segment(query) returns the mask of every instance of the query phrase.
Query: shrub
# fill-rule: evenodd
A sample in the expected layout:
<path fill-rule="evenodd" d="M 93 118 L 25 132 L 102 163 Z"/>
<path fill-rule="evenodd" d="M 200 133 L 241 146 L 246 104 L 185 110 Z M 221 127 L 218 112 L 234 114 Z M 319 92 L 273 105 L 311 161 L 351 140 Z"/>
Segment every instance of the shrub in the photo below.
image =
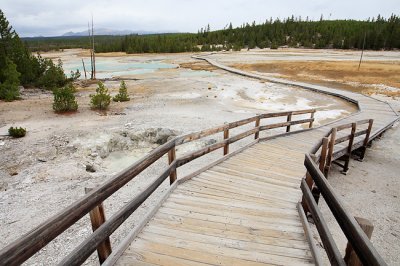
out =
<path fill-rule="evenodd" d="M 21 127 L 17 128 L 19 127 L 10 127 L 8 131 L 10 136 L 14 137 L 15 138 L 20 138 L 25 136 L 26 134 L 26 129 L 25 129 Z"/>
<path fill-rule="evenodd" d="M 94 95 L 90 95 L 91 101 L 91 105 L 93 109 L 98 109 L 103 110 L 107 109 L 110 103 L 111 99 L 111 97 L 109 93 L 108 94 L 108 89 L 106 88 L 102 82 L 99 82 L 96 90 L 96 94 Z"/>
<path fill-rule="evenodd" d="M 74 95 L 75 89 L 72 84 L 68 84 L 68 85 L 64 87 L 59 89 L 55 89 L 53 92 L 54 98 L 53 109 L 54 111 L 59 113 L 71 111 L 75 111 L 78 109 L 78 105 Z"/>
<path fill-rule="evenodd" d="M 63 61 L 59 60 L 57 65 L 53 63 L 54 62 L 50 59 L 44 59 L 40 57 L 39 58 L 40 54 L 38 57 L 39 66 L 41 74 L 36 83 L 36 85 L 42 88 L 49 89 L 59 88 L 65 85 L 69 81 L 64 73 L 62 66 L 62 62 Z"/>
<path fill-rule="evenodd" d="M 120 85 L 119 92 L 114 98 L 113 96 L 113 101 L 118 102 L 129 101 L 130 99 L 127 92 L 127 88 L 125 82 L 123 81 L 121 81 Z"/>

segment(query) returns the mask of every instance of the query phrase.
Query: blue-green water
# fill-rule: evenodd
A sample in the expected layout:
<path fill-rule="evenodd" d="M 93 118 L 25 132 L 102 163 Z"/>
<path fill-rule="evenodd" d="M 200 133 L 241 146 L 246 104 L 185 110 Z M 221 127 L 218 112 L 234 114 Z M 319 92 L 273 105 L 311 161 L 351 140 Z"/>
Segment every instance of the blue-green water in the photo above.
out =
<path fill-rule="evenodd" d="M 175 64 L 164 63 L 160 61 L 135 62 L 123 60 L 117 60 L 110 58 L 98 58 L 96 61 L 96 77 L 101 79 L 104 78 L 109 78 L 130 75 L 136 75 L 143 74 L 152 73 L 160 69 L 171 69 L 179 67 Z M 71 71 L 76 71 L 78 68 L 81 74 L 81 78 L 84 78 L 83 68 L 81 59 L 77 59 L 66 62 L 63 66 L 65 74 L 69 76 Z M 90 70 L 90 59 L 84 59 L 85 65 L 87 71 L 87 75 L 90 75 L 88 70 Z"/>

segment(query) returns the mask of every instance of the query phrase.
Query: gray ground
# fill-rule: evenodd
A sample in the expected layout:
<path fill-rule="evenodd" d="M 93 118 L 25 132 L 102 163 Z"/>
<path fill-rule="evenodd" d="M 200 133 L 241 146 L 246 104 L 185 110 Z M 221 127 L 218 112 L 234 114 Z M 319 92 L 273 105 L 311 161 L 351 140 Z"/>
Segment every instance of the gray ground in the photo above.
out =
<path fill-rule="evenodd" d="M 302 90 L 240 77 L 218 70 L 199 74 L 187 69 L 178 68 L 158 71 L 150 74 L 137 75 L 138 80 L 127 80 L 128 90 L 132 100 L 126 103 L 113 103 L 106 115 L 89 109 L 89 94 L 94 92 L 95 85 L 85 88 L 80 88 L 77 96 L 79 113 L 59 116 L 51 111 L 52 94 L 38 90 L 24 90 L 22 102 L 0 103 L 0 135 L 5 134 L 9 126 L 22 126 L 28 129 L 27 137 L 20 139 L 0 138 L 0 214 L 1 248 L 58 212 L 83 195 L 84 188 L 98 185 L 123 168 L 129 165 L 170 136 L 203 129 L 265 112 L 310 108 L 319 108 L 316 125 L 344 116 L 354 111 L 353 107 L 340 100 Z M 377 141 L 360 168 L 358 163 L 353 162 L 350 174 L 345 177 L 332 175 L 332 182 L 341 194 L 345 194 L 349 208 L 359 216 L 373 219 L 377 226 L 373 239 L 385 239 L 376 243 L 380 250 L 391 248 L 387 256 L 386 251 L 382 253 L 388 261 L 395 263 L 400 260 L 394 255 L 400 251 L 392 246 L 399 233 L 398 221 L 398 194 L 399 184 L 394 176 L 399 156 L 399 135 L 389 132 L 382 141 L 392 142 L 392 157 Z M 28 264 L 47 265 L 56 263 L 91 232 L 90 221 L 86 217 L 50 244 Z M 155 178 L 168 159 L 164 160 L 137 178 L 120 192 L 105 202 L 107 216 L 111 215 L 123 204 L 143 189 L 150 179 Z M 193 62 L 189 54 L 172 55 L 150 55 L 132 56 L 131 60 L 143 61 L 156 59 L 171 63 Z M 361 198 L 349 185 L 353 182 L 367 194 L 362 199 L 371 207 L 373 202 L 382 204 L 385 208 L 362 208 L 369 212 L 357 214 L 355 207 Z M 156 200 L 169 184 L 164 184 L 161 190 L 149 199 L 141 210 L 129 220 L 128 226 L 133 225 Z M 351 176 L 361 170 L 370 173 L 370 180 L 362 173 L 363 182 L 356 182 Z M 107 84 L 113 94 L 117 94 L 118 82 L 108 80 Z M 126 227 L 117 231 L 111 242 L 117 242 L 126 232 Z M 386 182 L 377 182 L 374 176 L 377 171 L 383 176 L 388 175 Z M 194 147 L 187 147 L 177 151 L 179 155 Z M 87 165 L 93 167 L 96 172 L 86 172 Z M 234 54 L 233 60 L 240 60 L 240 54 Z M 381 222 L 384 230 L 379 233 L 378 226 Z M 380 172 L 373 165 L 380 162 Z M 308 52 L 295 55 L 309 57 Z M 196 147 L 203 147 L 206 143 L 199 142 Z M 373 157 L 380 152 L 386 156 Z M 93 264 L 96 260 L 92 258 L 88 263 Z M 385 193 L 379 193 L 387 185 Z M 312 55 L 319 57 L 326 56 L 322 54 Z M 380 195 L 379 200 L 371 197 Z M 346 53 L 340 57 L 350 57 Z"/>

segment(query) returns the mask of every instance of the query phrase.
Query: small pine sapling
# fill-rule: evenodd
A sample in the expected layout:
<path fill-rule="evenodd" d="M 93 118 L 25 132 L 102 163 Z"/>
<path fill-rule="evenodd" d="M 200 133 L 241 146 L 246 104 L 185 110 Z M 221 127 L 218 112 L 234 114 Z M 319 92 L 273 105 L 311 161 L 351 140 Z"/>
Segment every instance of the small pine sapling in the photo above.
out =
<path fill-rule="evenodd" d="M 74 95 L 75 89 L 72 84 L 69 84 L 59 89 L 55 89 L 53 92 L 54 95 L 53 110 L 58 113 L 66 112 L 75 111 L 78 109 L 78 104 L 76 100 Z"/>
<path fill-rule="evenodd" d="M 96 90 L 96 94 L 92 95 L 90 95 L 91 101 L 91 105 L 92 109 L 106 110 L 110 104 L 111 98 L 110 94 L 108 93 L 108 89 L 106 88 L 102 82 L 99 82 Z"/>
<path fill-rule="evenodd" d="M 115 96 L 113 97 L 113 101 L 118 102 L 129 101 L 130 99 L 127 92 L 127 88 L 126 85 L 124 81 L 121 81 L 119 89 L 119 93 Z"/>

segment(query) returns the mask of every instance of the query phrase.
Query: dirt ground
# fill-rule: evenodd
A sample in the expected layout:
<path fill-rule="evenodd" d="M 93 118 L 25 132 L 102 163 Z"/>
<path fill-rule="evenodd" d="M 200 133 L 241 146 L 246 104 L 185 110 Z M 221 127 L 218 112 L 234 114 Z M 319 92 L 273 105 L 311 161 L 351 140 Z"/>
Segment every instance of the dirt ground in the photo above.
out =
<path fill-rule="evenodd" d="M 22 90 L 22 100 L 9 103 L 0 102 L 0 214 L 1 248 L 58 212 L 82 196 L 85 187 L 92 187 L 100 184 L 147 153 L 157 145 L 158 137 L 163 138 L 203 129 L 244 118 L 260 113 L 297 109 L 318 108 L 315 126 L 346 116 L 355 111 L 355 107 L 342 100 L 292 87 L 240 77 L 214 68 L 201 61 L 194 60 L 189 54 L 122 55 L 118 54 L 98 55 L 98 62 L 105 56 L 110 60 L 131 60 L 135 62 L 159 61 L 176 64 L 181 67 L 170 69 L 161 69 L 151 73 L 125 76 L 131 102 L 113 103 L 105 114 L 90 109 L 90 94 L 95 92 L 96 84 L 78 86 L 77 99 L 80 108 L 77 113 L 63 115 L 55 114 L 51 107 L 53 99 L 51 92 L 34 89 Z M 42 265 L 55 264 L 91 232 L 90 221 L 86 217 L 50 244 L 36 258 L 39 262 L 28 261 L 29 265 Z M 118 194 L 105 202 L 106 213 L 108 217 L 141 190 L 168 161 L 165 157 L 164 162 L 140 176 Z M 271 52 L 274 58 L 284 60 L 292 57 L 303 62 L 312 58 L 317 61 L 326 56 L 347 60 L 355 57 L 352 53 L 333 51 L 296 51 Z M 257 51 L 246 53 L 219 54 L 212 55 L 232 65 L 247 63 L 251 61 L 265 63 L 268 52 Z M 113 244 L 119 241 L 146 211 L 157 202 L 157 198 L 169 185 L 164 183 L 160 191 L 147 201 L 142 209 L 127 222 L 128 226 L 117 231 L 111 240 Z M 394 191 L 399 191 L 400 185 L 393 176 L 396 161 L 383 159 L 378 161 L 382 169 L 381 176 L 389 175 L 387 183 Z M 398 198 L 388 197 L 379 198 L 379 202 L 388 207 L 383 214 L 398 219 Z M 43 55 L 55 59 L 61 57 L 66 63 L 71 58 L 87 56 L 87 51 L 77 50 L 67 50 Z M 9 126 L 21 126 L 27 128 L 28 135 L 21 139 L 12 139 L 6 136 Z M 398 262 L 395 252 L 400 253 L 398 249 L 386 248 L 398 238 L 397 232 L 394 240 L 390 235 L 387 242 L 383 241 L 380 250 L 388 250 L 387 260 L 391 262 Z M 390 130 L 382 141 L 390 141 L 394 158 L 399 158 L 400 144 L 396 140 L 394 130 Z M 371 150 L 361 167 L 363 171 L 371 172 L 371 180 L 376 172 L 367 160 L 375 161 L 375 150 Z M 112 96 L 118 92 L 119 80 L 104 80 Z M 399 233 L 398 224 L 389 219 L 384 219 L 385 237 L 390 227 Z M 349 175 L 334 186 L 340 191 L 354 180 Z M 398 103 L 396 96 L 390 98 L 376 90 L 375 96 Z M 359 198 L 355 195 L 347 200 L 349 206 L 357 206 Z M 366 179 L 361 188 L 370 191 L 374 183 Z M 366 208 L 361 208 L 359 216 L 367 218 L 372 216 L 361 212 Z M 384 146 L 376 145 L 378 151 L 385 155 Z M 356 174 L 358 166 L 356 162 L 350 174 Z M 391 63 L 396 56 L 384 54 Z M 372 198 L 365 196 L 363 201 L 374 202 Z M 87 264 L 95 264 L 96 258 L 92 257 Z M 395 74 L 391 82 L 399 82 Z M 95 172 L 87 171 L 88 164 Z M 199 143 L 197 147 L 202 147 L 207 143 Z M 367 57 L 376 56 L 372 53 L 367 53 Z M 378 228 L 373 236 L 378 237 Z M 282 68 L 280 75 L 286 75 Z M 377 215 L 376 222 L 382 222 Z M 185 148 L 177 153 L 185 153 Z M 342 83 L 341 79 L 334 82 Z M 347 195 L 353 195 L 350 190 Z"/>
<path fill-rule="evenodd" d="M 299 81 L 306 82 L 328 86 L 332 86 L 336 88 L 342 88 L 366 94 L 372 94 L 378 92 L 387 96 L 400 97 L 400 91 L 400 61 L 364 61 L 358 71 L 359 61 L 280 61 L 278 62 L 270 62 L 250 64 L 235 64 L 234 67 L 248 71 L 253 71 L 265 73 L 272 73 L 279 74 L 281 77 Z"/>

